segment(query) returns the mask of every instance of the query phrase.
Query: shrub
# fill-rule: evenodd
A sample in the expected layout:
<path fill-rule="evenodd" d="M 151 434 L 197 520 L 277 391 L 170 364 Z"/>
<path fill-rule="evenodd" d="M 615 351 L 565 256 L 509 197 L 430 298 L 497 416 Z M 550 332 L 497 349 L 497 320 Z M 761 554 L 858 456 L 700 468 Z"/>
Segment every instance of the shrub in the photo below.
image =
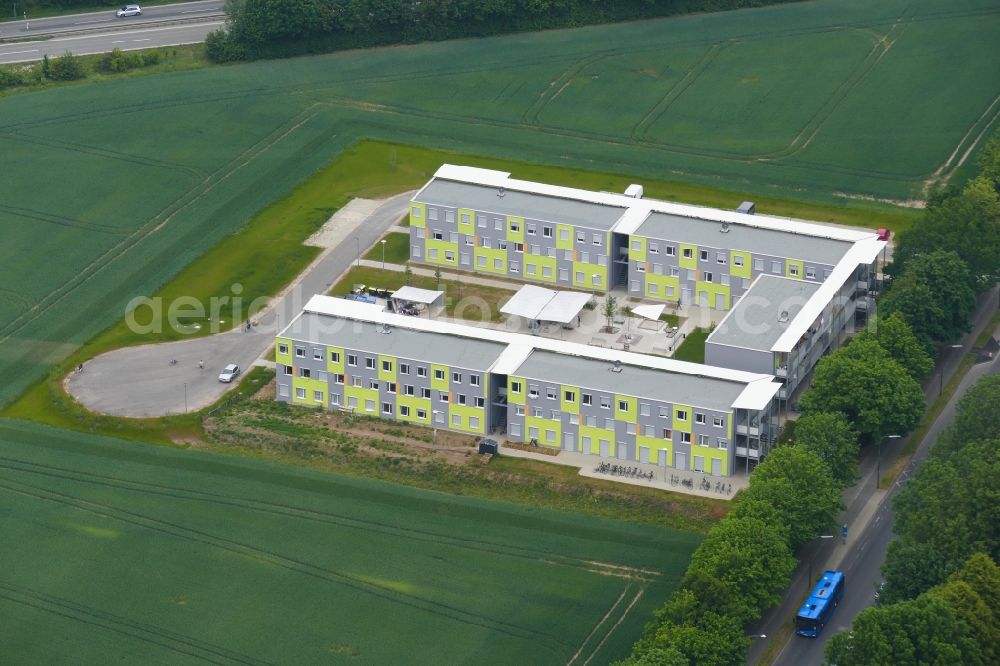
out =
<path fill-rule="evenodd" d="M 70 52 L 66 53 L 50 61 L 46 60 L 43 64 L 43 72 L 46 64 L 48 65 L 47 77 L 53 80 L 64 81 L 68 81 L 81 79 L 85 77 L 86 73 L 80 60 Z"/>

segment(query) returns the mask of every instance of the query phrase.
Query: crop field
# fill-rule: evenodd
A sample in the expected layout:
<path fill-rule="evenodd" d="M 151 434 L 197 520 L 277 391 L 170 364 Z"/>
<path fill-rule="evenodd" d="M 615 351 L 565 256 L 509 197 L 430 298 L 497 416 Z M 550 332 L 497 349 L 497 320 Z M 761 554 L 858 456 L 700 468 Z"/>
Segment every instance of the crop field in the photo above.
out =
<path fill-rule="evenodd" d="M 361 138 L 373 138 L 505 159 L 704 185 L 741 192 L 745 198 L 779 196 L 855 208 L 857 221 L 888 207 L 869 200 L 919 200 L 927 184 L 940 181 L 966 160 L 1000 113 L 1000 5 L 990 0 L 906 1 L 824 0 L 758 9 L 580 29 L 388 48 L 156 75 L 0 98 L 0 146 L 6 167 L 0 183 L 0 377 L 0 406 L 18 394 L 47 368 L 118 319 L 132 296 L 146 295 Z M 417 186 L 431 169 L 409 174 Z"/>
<path fill-rule="evenodd" d="M 605 663 L 625 655 L 654 607 L 672 590 L 700 537 L 689 533 L 458 497 L 282 467 L 253 460 L 143 446 L 7 421 L 0 423 L 0 500 L 5 545 L 0 551 L 0 640 L 8 663 L 61 663 L 71 654 L 74 663 L 215 663 L 219 664 L 330 663 Z"/>

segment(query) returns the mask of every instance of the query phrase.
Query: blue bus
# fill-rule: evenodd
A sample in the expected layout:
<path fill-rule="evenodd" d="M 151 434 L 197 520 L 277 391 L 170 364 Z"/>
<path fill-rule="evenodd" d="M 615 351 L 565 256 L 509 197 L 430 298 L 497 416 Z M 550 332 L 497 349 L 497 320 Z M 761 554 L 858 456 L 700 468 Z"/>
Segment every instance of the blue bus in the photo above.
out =
<path fill-rule="evenodd" d="M 807 600 L 800 609 L 796 617 L 796 633 L 803 636 L 812 637 L 817 637 L 827 623 L 843 597 L 846 580 L 844 573 L 840 571 L 827 570 L 822 574 Z"/>

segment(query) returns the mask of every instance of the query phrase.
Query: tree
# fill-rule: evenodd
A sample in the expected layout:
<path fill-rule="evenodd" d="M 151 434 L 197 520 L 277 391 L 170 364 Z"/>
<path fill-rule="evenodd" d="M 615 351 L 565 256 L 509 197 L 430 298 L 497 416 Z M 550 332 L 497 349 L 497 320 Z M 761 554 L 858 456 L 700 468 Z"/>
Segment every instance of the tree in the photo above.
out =
<path fill-rule="evenodd" d="M 436 268 L 434 273 L 435 283 L 435 290 L 440 290 L 440 285 L 442 278 L 442 274 L 440 268 Z"/>
<path fill-rule="evenodd" d="M 829 468 L 816 453 L 804 446 L 782 446 L 774 449 L 752 474 L 748 488 L 743 493 L 741 501 L 749 502 L 756 501 L 773 506 L 783 518 L 788 527 L 788 540 L 790 548 L 794 550 L 832 527 L 836 514 L 842 507 L 839 485 L 832 476 Z"/>
<path fill-rule="evenodd" d="M 981 439 L 992 439 L 1000 437 L 1000 373 L 982 377 L 968 390 L 958 403 L 956 416 L 952 431 L 953 436 L 961 443 Z"/>
<path fill-rule="evenodd" d="M 795 560 L 783 534 L 772 526 L 758 519 L 727 516 L 714 526 L 692 557 L 688 573 L 718 579 L 727 589 L 734 606 L 731 617 L 742 623 L 759 616 L 760 610 L 776 603 L 780 598 L 779 592 L 786 585 L 795 566 Z"/>
<path fill-rule="evenodd" d="M 797 445 L 801 445 L 814 452 L 828 467 L 832 476 L 843 487 L 850 485 L 858 477 L 858 462 L 859 440 L 858 435 L 841 412 L 815 412 L 801 416 L 795 423 L 794 440 Z"/>
<path fill-rule="evenodd" d="M 930 373 L 934 366 L 934 361 L 901 314 L 897 312 L 887 317 L 878 319 L 874 334 L 879 344 L 888 352 L 890 356 L 903 366 L 912 377 L 918 381 L 924 380 Z M 872 334 L 870 329 L 861 333 L 862 336 Z"/>
<path fill-rule="evenodd" d="M 412 280 L 413 274 L 412 268 L 407 264 L 404 271 L 404 285 L 410 285 Z"/>
<path fill-rule="evenodd" d="M 931 589 L 927 594 L 941 600 L 951 608 L 953 612 L 968 628 L 970 636 L 975 639 L 986 663 L 998 663 L 1000 644 L 1000 619 L 982 596 L 967 583 L 959 580 L 949 580 L 948 582 Z"/>
<path fill-rule="evenodd" d="M 970 318 L 975 306 L 974 280 L 967 264 L 953 251 L 938 250 L 911 258 L 900 277 L 895 279 L 879 303 L 883 315 L 888 316 L 896 312 L 901 314 L 920 341 L 926 345 L 935 342 L 944 342 L 957 339 L 970 328 Z"/>
<path fill-rule="evenodd" d="M 967 183 L 963 189 L 929 206 L 922 220 L 900 235 L 898 247 L 894 254 L 895 271 L 905 272 L 916 257 L 942 249 L 954 251 L 961 260 L 967 264 L 973 278 L 980 289 L 988 287 L 996 279 L 1000 266 L 1000 196 L 998 192 L 1000 168 L 1000 149 L 993 152 L 988 147 L 982 152 L 981 175 Z M 1000 146 L 1000 141 L 995 137 L 990 146 Z"/>
<path fill-rule="evenodd" d="M 822 358 L 816 366 L 811 386 L 800 399 L 800 404 L 806 413 L 825 411 L 840 411 L 856 427 L 861 435 L 875 440 L 887 434 L 903 434 L 915 427 L 924 411 L 923 395 L 919 383 L 871 337 L 861 337 L 853 340 L 846 346 Z"/>
<path fill-rule="evenodd" d="M 733 617 L 712 612 L 707 612 L 698 624 L 679 624 L 668 623 L 660 625 L 653 636 L 651 649 L 675 660 L 677 653 L 684 657 L 684 661 L 666 663 L 694 664 L 701 666 L 730 666 L 744 662 L 746 647 L 748 642 L 741 623 Z M 625 662 L 631 666 L 642 664 L 661 664 L 649 655 L 645 661 L 633 661 Z"/>
<path fill-rule="evenodd" d="M 968 626 L 959 619 L 946 603 L 935 597 L 925 595 L 916 600 L 885 606 L 867 608 L 856 617 L 852 630 L 838 634 L 831 638 L 826 647 L 826 663 L 842 666 L 868 666 L 872 664 L 922 664 L 945 666 L 960 664 L 964 666 L 978 666 L 984 663 L 978 644 L 970 635 Z"/>
<path fill-rule="evenodd" d="M 607 328 L 608 332 L 613 332 L 613 321 L 614 317 L 617 312 L 617 299 L 609 293 L 608 293 L 604 302 L 603 309 L 603 314 L 607 321 Z"/>

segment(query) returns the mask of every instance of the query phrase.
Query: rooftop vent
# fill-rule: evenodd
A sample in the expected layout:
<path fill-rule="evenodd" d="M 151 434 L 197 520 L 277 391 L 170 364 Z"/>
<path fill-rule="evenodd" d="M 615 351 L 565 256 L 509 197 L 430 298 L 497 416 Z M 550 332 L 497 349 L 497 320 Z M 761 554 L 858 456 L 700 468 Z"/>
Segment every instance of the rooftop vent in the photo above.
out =
<path fill-rule="evenodd" d="M 621 361 L 616 359 L 613 365 L 610 369 L 613 372 L 618 373 L 622 372 Z"/>
<path fill-rule="evenodd" d="M 377 332 L 381 334 L 389 334 L 391 333 L 391 329 L 389 325 L 387 323 L 383 323 L 378 329 L 377 327 Z"/>
<path fill-rule="evenodd" d="M 721 225 L 720 232 L 723 233 L 729 233 L 730 229 L 729 223 L 725 222 L 724 221 Z"/>
<path fill-rule="evenodd" d="M 789 315 L 788 311 L 783 311 L 779 314 L 778 321 L 781 323 L 787 323 L 789 319 Z"/>
<path fill-rule="evenodd" d="M 625 189 L 624 194 L 625 196 L 633 198 L 640 199 L 644 196 L 644 189 L 642 185 L 636 184 L 631 184 Z"/>
<path fill-rule="evenodd" d="M 501 198 L 504 197 L 505 193 L 505 188 L 501 186 L 498 190 L 497 195 L 497 196 Z"/>
<path fill-rule="evenodd" d="M 748 201 L 743 201 L 740 205 L 736 210 L 740 213 L 747 214 L 755 214 L 756 208 L 754 202 Z"/>

